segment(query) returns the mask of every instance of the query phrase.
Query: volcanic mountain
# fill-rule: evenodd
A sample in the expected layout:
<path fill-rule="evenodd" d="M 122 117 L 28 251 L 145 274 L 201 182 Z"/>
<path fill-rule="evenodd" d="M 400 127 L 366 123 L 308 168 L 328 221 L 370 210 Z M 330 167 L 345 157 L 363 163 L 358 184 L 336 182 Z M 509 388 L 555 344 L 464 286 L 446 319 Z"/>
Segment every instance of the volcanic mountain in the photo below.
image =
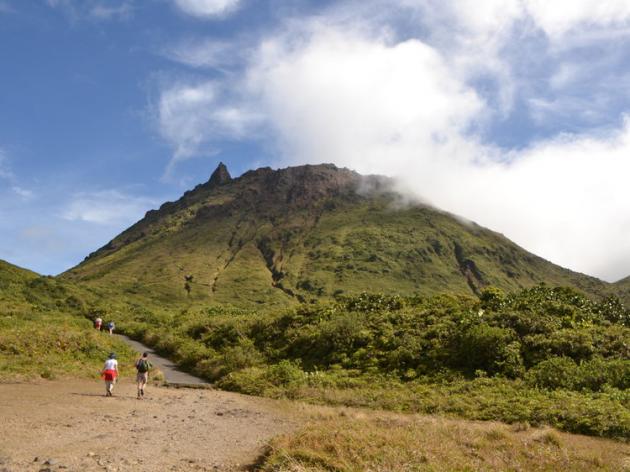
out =
<path fill-rule="evenodd" d="M 219 303 L 245 307 L 286 305 L 358 293 L 364 291 L 423 295 L 446 292 L 475 294 L 488 285 L 510 290 L 541 283 L 574 286 L 590 294 L 600 295 L 609 290 L 608 283 L 564 269 L 526 251 L 500 234 L 423 204 L 404 202 L 386 177 L 366 176 L 329 164 L 300 166 L 277 170 L 261 168 L 233 179 L 221 163 L 207 182 L 186 193 L 177 201 L 164 203 L 61 277 L 67 279 L 164 304 L 196 303 Z"/>

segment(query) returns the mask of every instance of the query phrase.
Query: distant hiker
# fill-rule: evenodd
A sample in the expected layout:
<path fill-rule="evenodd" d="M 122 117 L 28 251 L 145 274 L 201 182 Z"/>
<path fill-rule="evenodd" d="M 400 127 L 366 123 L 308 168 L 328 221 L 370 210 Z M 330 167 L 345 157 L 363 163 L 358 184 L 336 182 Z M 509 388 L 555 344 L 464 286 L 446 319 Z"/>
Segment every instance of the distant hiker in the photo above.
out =
<path fill-rule="evenodd" d="M 148 381 L 148 374 L 152 366 L 148 359 L 148 353 L 144 352 L 141 358 L 137 360 L 135 365 L 137 372 L 136 380 L 137 384 L 137 399 L 143 399 L 144 395 L 144 389 Z"/>
<path fill-rule="evenodd" d="M 107 323 L 106 327 L 109 332 L 110 335 L 112 335 L 115 328 L 115 325 L 113 321 L 111 321 Z"/>
<path fill-rule="evenodd" d="M 94 321 L 94 325 L 95 329 L 99 330 L 99 332 L 102 328 L 102 324 L 103 322 L 101 318 L 99 317 L 97 317 Z"/>
<path fill-rule="evenodd" d="M 119 374 L 118 368 L 118 364 L 115 353 L 110 353 L 107 360 L 105 362 L 101 375 L 105 382 L 106 392 L 106 396 L 112 396 L 113 385 L 114 385 Z"/>

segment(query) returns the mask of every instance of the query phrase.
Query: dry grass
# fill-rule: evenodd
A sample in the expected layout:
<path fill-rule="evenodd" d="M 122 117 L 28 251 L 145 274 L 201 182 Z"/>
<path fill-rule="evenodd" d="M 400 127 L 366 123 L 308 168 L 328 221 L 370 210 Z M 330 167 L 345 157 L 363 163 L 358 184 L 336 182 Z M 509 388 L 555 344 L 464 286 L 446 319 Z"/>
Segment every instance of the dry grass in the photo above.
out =
<path fill-rule="evenodd" d="M 558 432 L 549 428 L 534 428 L 491 422 L 479 422 L 418 415 L 408 415 L 347 409 L 321 408 L 309 409 L 310 418 L 305 427 L 295 433 L 274 439 L 261 470 L 302 472 L 311 471 L 370 471 L 374 472 L 409 471 L 494 471 L 498 470 L 521 471 L 630 471 L 630 446 L 626 443 Z"/>

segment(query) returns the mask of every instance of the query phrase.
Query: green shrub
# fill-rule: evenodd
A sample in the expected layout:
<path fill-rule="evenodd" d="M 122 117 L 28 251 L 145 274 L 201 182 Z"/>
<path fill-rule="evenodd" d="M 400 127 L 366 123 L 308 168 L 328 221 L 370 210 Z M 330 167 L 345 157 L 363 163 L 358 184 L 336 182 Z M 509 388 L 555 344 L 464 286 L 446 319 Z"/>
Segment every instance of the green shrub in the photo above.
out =
<path fill-rule="evenodd" d="M 499 310 L 505 305 L 506 295 L 504 291 L 498 288 L 494 287 L 486 287 L 481 293 L 479 298 L 480 298 L 482 308 L 486 310 Z"/>
<path fill-rule="evenodd" d="M 559 388 L 571 390 L 575 389 L 577 379 L 576 376 L 578 367 L 572 359 L 567 357 L 554 357 L 543 361 L 527 372 L 526 378 L 529 384 L 536 387 L 554 390 Z"/>
<path fill-rule="evenodd" d="M 270 384 L 279 387 L 295 387 L 303 385 L 306 383 L 307 377 L 298 364 L 287 360 L 283 360 L 277 364 L 268 367 L 265 378 Z"/>
<path fill-rule="evenodd" d="M 492 375 L 499 374 L 514 378 L 520 376 L 524 371 L 520 350 L 520 343 L 516 338 L 515 333 L 509 329 L 479 324 L 466 330 L 455 338 L 454 352 L 455 368 L 459 367 L 470 373 L 480 369 Z"/>
<path fill-rule="evenodd" d="M 251 367 L 257 366 L 264 363 L 264 359 L 261 353 L 256 348 L 252 340 L 250 339 L 244 338 L 239 341 L 237 345 L 226 348 L 223 353 L 223 362 L 227 373 Z"/>
<path fill-rule="evenodd" d="M 603 391 L 606 386 L 622 390 L 630 388 L 630 361 L 614 359 L 610 360 L 599 358 L 577 364 L 572 359 L 565 357 L 556 357 L 543 361 L 528 372 L 526 377 L 529 384 L 537 387 L 549 389 L 586 390 L 594 392 Z"/>
<path fill-rule="evenodd" d="M 252 395 L 264 395 L 272 386 L 266 378 L 266 370 L 262 368 L 252 367 L 228 374 L 219 380 L 216 384 L 219 388 L 240 393 Z"/>

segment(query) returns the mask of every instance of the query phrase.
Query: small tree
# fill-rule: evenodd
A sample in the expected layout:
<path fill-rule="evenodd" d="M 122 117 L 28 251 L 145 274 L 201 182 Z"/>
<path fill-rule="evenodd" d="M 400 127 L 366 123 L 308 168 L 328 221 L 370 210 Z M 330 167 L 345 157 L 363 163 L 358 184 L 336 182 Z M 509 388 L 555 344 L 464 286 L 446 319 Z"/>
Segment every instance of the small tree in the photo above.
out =
<path fill-rule="evenodd" d="M 193 281 L 193 275 L 185 275 L 185 282 L 184 287 L 186 291 L 188 296 L 190 296 L 190 293 L 192 288 L 191 284 Z"/>

